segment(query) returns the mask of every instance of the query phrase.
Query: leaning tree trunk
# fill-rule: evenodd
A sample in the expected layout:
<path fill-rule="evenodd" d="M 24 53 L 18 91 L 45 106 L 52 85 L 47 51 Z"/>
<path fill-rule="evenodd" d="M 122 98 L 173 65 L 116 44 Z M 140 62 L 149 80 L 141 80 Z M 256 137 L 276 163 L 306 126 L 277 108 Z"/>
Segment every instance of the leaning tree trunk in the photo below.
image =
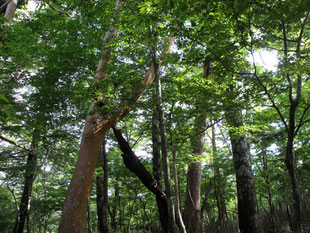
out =
<path fill-rule="evenodd" d="M 167 219 L 168 213 L 168 209 L 167 204 L 166 195 L 161 189 L 160 184 L 158 184 L 156 179 L 153 179 L 152 175 L 150 174 L 135 154 L 130 147 L 128 142 L 126 141 L 122 135 L 121 131 L 113 127 L 113 131 L 116 138 L 118 142 L 120 148 L 123 153 L 122 155 L 125 166 L 132 172 L 137 175 L 137 176 L 146 188 L 148 188 L 156 197 L 156 199 L 159 204 L 162 217 L 166 217 L 166 220 L 163 220 L 162 224 L 168 224 L 163 226 L 164 229 L 167 229 L 169 223 Z"/>
<path fill-rule="evenodd" d="M 19 208 L 20 208 L 19 215 L 15 224 L 14 233 L 23 233 L 24 231 L 25 222 L 26 222 L 29 212 L 30 202 L 32 189 L 34 181 L 36 176 L 37 166 L 37 152 L 35 151 L 38 146 L 40 134 L 38 129 L 35 129 L 33 135 L 31 146 L 32 151 L 28 153 L 27 161 L 26 165 L 25 178 L 23 192 L 20 205 Z"/>
<path fill-rule="evenodd" d="M 102 144 L 101 151 L 99 157 L 99 165 L 101 165 L 104 173 L 103 174 L 99 174 L 96 178 L 96 185 L 97 201 L 97 205 L 98 227 L 98 232 L 101 233 L 107 233 L 109 232 L 108 225 L 108 170 L 107 155 L 105 147 L 105 139 Z"/>
<path fill-rule="evenodd" d="M 154 70 L 154 66 L 152 65 L 139 85 L 133 89 L 131 94 L 128 99 L 112 110 L 103 116 L 99 111 L 99 107 L 104 101 L 104 90 L 99 102 L 97 100 L 90 108 L 86 119 L 75 171 L 68 189 L 65 201 L 61 220 L 58 231 L 60 233 L 76 233 L 83 232 L 86 212 L 90 193 L 101 145 L 104 137 L 109 129 L 128 114 L 133 106 L 142 96 L 144 91 L 153 81 L 155 77 Z M 107 76 L 102 71 L 103 68 L 110 63 L 110 51 L 105 51 L 101 60 L 99 61 L 97 70 L 96 79 L 99 80 Z M 116 35 L 116 28 L 108 31 L 105 37 L 106 41 L 110 40 Z M 173 39 L 171 38 L 166 45 L 161 58 L 170 51 Z"/>
<path fill-rule="evenodd" d="M 229 132 L 231 140 L 232 150 L 237 183 L 238 205 L 239 226 L 241 233 L 255 233 L 259 232 L 259 226 L 257 216 L 258 212 L 257 207 L 257 203 L 253 173 L 251 166 L 250 157 L 250 152 L 247 143 L 246 136 L 241 134 L 245 133 L 242 131 L 243 125 L 241 111 L 237 109 L 229 109 L 226 113 L 226 120 L 230 128 Z"/>

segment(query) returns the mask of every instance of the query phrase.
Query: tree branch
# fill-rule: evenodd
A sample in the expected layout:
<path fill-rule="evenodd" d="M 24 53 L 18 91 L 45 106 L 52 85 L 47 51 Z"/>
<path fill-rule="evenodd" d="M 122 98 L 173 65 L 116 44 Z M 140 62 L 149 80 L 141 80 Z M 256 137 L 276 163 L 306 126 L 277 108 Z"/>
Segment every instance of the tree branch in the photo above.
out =
<path fill-rule="evenodd" d="M 52 4 L 47 1 L 42 1 L 44 2 L 52 9 L 60 14 L 62 14 L 66 15 L 71 18 L 72 17 L 69 13 L 56 9 L 54 6 L 50 5 Z"/>
<path fill-rule="evenodd" d="M 304 122 L 304 118 L 307 112 L 310 108 L 310 103 L 304 110 L 302 115 L 299 121 L 299 123 L 294 133 L 294 135 L 297 135 L 298 132 L 301 127 L 306 123 L 310 121 L 310 119 L 305 121 Z"/>
<path fill-rule="evenodd" d="M 269 91 L 268 90 L 267 86 L 263 83 L 257 73 L 257 69 L 256 64 L 254 57 L 253 50 L 251 50 L 252 59 L 253 59 L 254 72 L 254 76 L 262 87 L 263 87 L 264 91 L 268 98 L 271 102 L 273 107 L 275 108 L 283 123 L 287 132 L 289 132 L 288 129 L 288 127 L 284 118 L 280 110 L 273 99 Z"/>
<path fill-rule="evenodd" d="M 4 4 L 0 6 L 0 13 L 11 1 L 12 0 L 8 0 L 8 1 L 4 3 Z"/>
<path fill-rule="evenodd" d="M 11 140 L 0 135 L 0 139 L 9 143 L 18 147 L 19 148 L 20 148 L 30 153 L 34 153 L 34 151 L 23 146 L 19 145 L 15 142 Z"/>
<path fill-rule="evenodd" d="M 134 14 L 138 13 L 132 8 L 127 0 L 122 0 Z"/>

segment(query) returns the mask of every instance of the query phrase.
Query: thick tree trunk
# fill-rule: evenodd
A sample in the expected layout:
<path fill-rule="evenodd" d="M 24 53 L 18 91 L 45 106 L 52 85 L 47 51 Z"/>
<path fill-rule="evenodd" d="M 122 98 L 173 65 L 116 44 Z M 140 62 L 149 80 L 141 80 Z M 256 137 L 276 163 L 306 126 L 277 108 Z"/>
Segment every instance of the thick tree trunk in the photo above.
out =
<path fill-rule="evenodd" d="M 155 57 L 156 52 L 154 52 L 153 63 L 154 68 L 155 72 L 156 88 L 156 102 L 158 114 L 159 124 L 161 143 L 161 147 L 163 166 L 164 175 L 164 179 L 166 191 L 166 196 L 168 211 L 168 232 L 170 233 L 177 232 L 177 229 L 175 217 L 175 209 L 173 199 L 171 180 L 169 161 L 168 154 L 168 150 L 166 134 L 164 119 L 164 113 L 163 111 L 162 102 L 161 85 L 159 73 L 159 64 L 156 63 L 156 55 Z"/>
<path fill-rule="evenodd" d="M 242 130 L 243 124 L 241 115 L 241 111 L 237 110 L 233 110 L 227 111 L 226 116 L 227 123 L 231 127 L 229 131 L 231 141 L 234 163 L 235 170 L 236 174 L 237 188 L 238 200 L 238 206 L 239 226 L 241 233 L 255 233 L 259 232 L 259 226 L 257 216 L 257 203 L 254 180 L 250 160 L 250 152 L 247 144 L 246 135 L 239 135 L 243 133 Z"/>
<path fill-rule="evenodd" d="M 187 173 L 187 187 L 186 192 L 185 211 L 184 209 L 185 217 L 185 221 L 187 232 L 192 233 L 200 233 L 201 231 L 201 218 L 200 213 L 201 215 L 200 202 L 200 195 L 201 173 L 201 163 L 190 163 Z"/>
<path fill-rule="evenodd" d="M 26 222 L 29 212 L 31 195 L 33 184 L 36 177 L 37 165 L 37 155 L 35 151 L 35 150 L 38 146 L 40 134 L 38 129 L 35 129 L 33 135 L 31 146 L 31 150 L 33 151 L 28 153 L 28 154 L 26 166 L 25 177 L 25 181 L 20 206 L 19 216 L 15 225 L 14 233 L 23 233 L 24 231 L 25 222 Z"/>
<path fill-rule="evenodd" d="M 155 110 L 152 117 L 152 137 L 153 157 L 153 172 L 154 178 L 156 181 L 159 189 L 162 189 L 161 180 L 162 173 L 161 170 L 161 162 L 160 143 L 160 139 L 159 124 L 157 114 Z M 159 213 L 159 217 L 162 229 L 164 233 L 168 232 L 167 206 L 162 202 L 160 197 L 156 196 L 156 200 Z"/>
<path fill-rule="evenodd" d="M 6 9 L 5 16 L 7 19 L 7 23 L 4 25 L 8 26 L 12 24 L 13 20 L 16 10 L 18 2 L 18 0 L 11 0 Z"/>
<path fill-rule="evenodd" d="M 107 233 L 109 232 L 108 227 L 108 169 L 107 156 L 105 148 L 105 140 L 102 144 L 101 151 L 99 157 L 99 163 L 102 167 L 104 173 L 97 176 L 96 179 L 97 204 L 98 228 L 98 232 L 101 233 Z"/>
<path fill-rule="evenodd" d="M 199 106 L 197 106 L 195 119 L 194 132 L 202 132 L 198 135 L 197 135 L 191 139 L 191 146 L 192 152 L 194 159 L 189 165 L 187 173 L 187 183 L 186 192 L 185 207 L 184 211 L 186 228 L 189 233 L 201 233 L 201 209 L 200 205 L 201 187 L 201 162 L 197 161 L 196 156 L 201 156 L 203 152 L 204 142 L 204 135 L 206 116 L 205 118 L 204 110 Z M 210 75 L 211 65 L 211 61 L 209 58 L 204 61 L 204 69 L 203 76 L 206 77 Z"/>

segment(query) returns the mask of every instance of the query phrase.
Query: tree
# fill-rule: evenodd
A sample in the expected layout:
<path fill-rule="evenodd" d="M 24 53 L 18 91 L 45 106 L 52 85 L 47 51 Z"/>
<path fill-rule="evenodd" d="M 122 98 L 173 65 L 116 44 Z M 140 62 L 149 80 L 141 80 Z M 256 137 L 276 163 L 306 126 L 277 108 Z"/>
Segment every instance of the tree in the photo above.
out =
<path fill-rule="evenodd" d="M 102 117 L 102 113 L 96 109 L 102 104 L 104 100 L 97 101 L 90 107 L 88 115 L 86 119 L 82 140 L 75 172 L 72 178 L 67 194 L 61 222 L 59 228 L 59 232 L 79 232 L 83 227 L 88 200 L 94 174 L 102 141 L 107 131 L 114 125 L 128 114 L 132 107 L 141 97 L 145 88 L 152 83 L 155 77 L 153 64 L 149 69 L 138 87 L 133 89 L 128 99 L 130 99 L 122 103 L 111 111 L 106 113 Z M 105 74 L 101 71 L 106 65 L 110 63 L 109 51 L 104 51 L 102 60 L 99 61 L 97 69 L 98 73 L 96 79 L 104 78 Z M 162 56 L 169 52 L 172 44 L 172 39 L 169 39 Z M 116 33 L 114 27 L 112 30 L 107 32 L 105 38 L 110 40 Z M 117 2 L 117 8 L 119 7 Z"/>

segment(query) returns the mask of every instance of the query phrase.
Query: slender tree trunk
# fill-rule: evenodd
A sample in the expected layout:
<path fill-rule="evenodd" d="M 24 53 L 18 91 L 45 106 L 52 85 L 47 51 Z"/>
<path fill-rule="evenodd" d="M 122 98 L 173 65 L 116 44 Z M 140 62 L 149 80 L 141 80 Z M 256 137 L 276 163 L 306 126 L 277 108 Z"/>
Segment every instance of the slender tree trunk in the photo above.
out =
<path fill-rule="evenodd" d="M 178 178 L 178 174 L 176 164 L 176 151 L 174 150 L 172 151 L 173 163 L 174 180 L 175 192 L 175 208 L 176 220 L 178 224 L 180 232 L 182 233 L 186 233 L 186 230 L 185 225 L 183 221 L 181 213 L 179 189 Z"/>
<path fill-rule="evenodd" d="M 152 117 L 152 137 L 153 157 L 153 172 L 154 178 L 156 181 L 159 189 L 162 189 L 161 180 L 162 173 L 161 170 L 161 163 L 160 142 L 160 135 L 158 118 L 157 113 L 155 110 Z M 164 233 L 166 233 L 168 230 L 167 208 L 167 206 L 162 204 L 164 203 L 160 200 L 162 199 L 156 195 L 156 200 L 159 213 L 159 217 L 162 229 Z"/>
<path fill-rule="evenodd" d="M 154 52 L 153 61 L 153 65 L 155 69 L 156 91 L 156 101 L 158 114 L 160 134 L 161 140 L 161 147 L 163 166 L 164 173 L 164 177 L 166 192 L 166 196 L 168 211 L 168 222 L 169 220 L 168 229 L 168 233 L 177 232 L 177 228 L 175 218 L 175 209 L 173 201 L 171 179 L 169 161 L 168 154 L 168 150 L 166 134 L 164 119 L 164 114 L 162 104 L 162 102 L 161 85 L 159 73 L 159 64 L 156 63 L 156 52 Z"/>
<path fill-rule="evenodd" d="M 37 154 L 35 150 L 38 146 L 40 134 L 38 129 L 34 129 L 33 136 L 31 146 L 32 152 L 29 152 L 28 154 L 26 166 L 25 177 L 25 181 L 20 206 L 19 217 L 18 220 L 20 221 L 15 224 L 16 228 L 13 232 L 19 233 L 23 233 L 26 220 L 29 213 L 30 203 L 32 188 L 36 176 L 37 166 Z"/>
<path fill-rule="evenodd" d="M 117 220 L 116 218 L 119 205 L 119 188 L 117 183 L 114 188 L 114 199 L 112 207 L 112 210 L 110 211 L 109 212 L 111 219 L 111 225 L 112 233 L 116 233 L 117 231 Z"/>
<path fill-rule="evenodd" d="M 87 232 L 89 233 L 93 232 L 91 230 L 91 225 L 90 220 L 91 222 L 90 217 L 90 208 L 88 204 L 87 211 Z"/>
<path fill-rule="evenodd" d="M 101 233 L 107 233 L 109 232 L 108 227 L 108 169 L 107 156 L 105 148 L 105 139 L 102 144 L 101 151 L 99 157 L 99 163 L 102 167 L 104 173 L 97 176 L 96 179 L 97 204 L 98 228 L 98 232 Z"/>
<path fill-rule="evenodd" d="M 215 129 L 213 124 L 212 129 L 212 149 L 213 153 L 214 173 L 214 183 L 215 189 L 214 187 L 217 202 L 218 210 L 218 219 L 220 224 L 222 224 L 225 220 L 226 212 L 225 197 L 224 197 L 222 185 L 221 180 L 221 175 L 219 167 L 218 167 L 216 159 L 217 155 L 216 156 L 217 150 L 216 146 Z"/>
<path fill-rule="evenodd" d="M 293 143 L 294 137 L 289 135 L 288 137 L 286 151 L 285 162 L 288 172 L 290 179 L 290 180 L 292 191 L 293 200 L 294 212 L 292 226 L 293 224 L 293 232 L 296 233 L 300 233 L 301 231 L 301 203 L 300 196 L 297 184 L 296 176 L 295 171 L 295 166 L 294 162 L 295 158 L 293 150 Z"/>
<path fill-rule="evenodd" d="M 272 191 L 270 187 L 270 177 L 269 173 L 270 173 L 268 165 L 268 160 L 267 155 L 265 147 L 262 152 L 263 156 L 262 158 L 263 162 L 263 168 L 265 176 L 265 181 L 267 185 L 268 202 L 270 210 L 270 215 L 272 223 L 274 227 L 275 232 L 278 233 L 279 229 L 276 218 L 274 204 L 272 199 L 273 199 Z"/>
<path fill-rule="evenodd" d="M 104 217 L 103 208 L 103 195 L 104 197 L 103 190 L 103 175 L 101 174 L 96 176 L 96 195 L 97 209 L 98 227 L 98 233 L 103 233 L 107 231 L 104 231 L 104 224 L 103 215 Z"/>
<path fill-rule="evenodd" d="M 244 133 L 242 131 L 243 124 L 241 115 L 241 111 L 237 109 L 231 110 L 226 112 L 226 119 L 229 126 L 231 127 L 229 131 L 231 141 L 234 163 L 235 170 L 236 174 L 237 188 L 238 198 L 238 206 L 239 226 L 241 233 L 255 233 L 259 232 L 259 226 L 257 216 L 258 212 L 257 207 L 257 203 L 254 180 L 250 160 L 250 152 L 247 143 L 246 136 L 240 134 Z"/>
<path fill-rule="evenodd" d="M 206 189 L 205 193 L 201 207 L 201 219 L 203 222 L 204 216 L 204 211 L 207 207 L 208 199 L 211 193 L 213 184 L 212 180 L 211 179 L 208 187 L 206 187 Z"/>

